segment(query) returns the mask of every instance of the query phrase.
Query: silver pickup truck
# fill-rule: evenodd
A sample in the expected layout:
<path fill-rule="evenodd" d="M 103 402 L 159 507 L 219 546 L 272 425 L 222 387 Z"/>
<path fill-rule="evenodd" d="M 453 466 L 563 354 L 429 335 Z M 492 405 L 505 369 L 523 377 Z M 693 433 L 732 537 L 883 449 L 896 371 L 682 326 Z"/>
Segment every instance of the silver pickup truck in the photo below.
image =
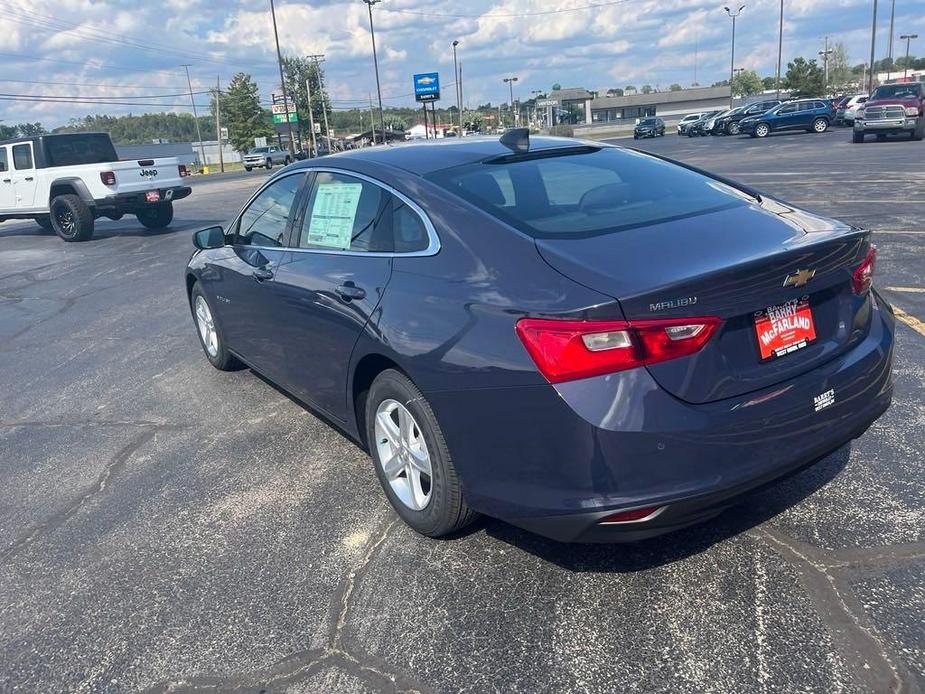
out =
<path fill-rule="evenodd" d="M 275 145 L 261 147 L 255 147 L 242 156 L 242 161 L 246 171 L 250 171 L 254 168 L 265 168 L 268 170 L 272 169 L 274 165 L 287 165 L 293 161 L 288 151 Z"/>

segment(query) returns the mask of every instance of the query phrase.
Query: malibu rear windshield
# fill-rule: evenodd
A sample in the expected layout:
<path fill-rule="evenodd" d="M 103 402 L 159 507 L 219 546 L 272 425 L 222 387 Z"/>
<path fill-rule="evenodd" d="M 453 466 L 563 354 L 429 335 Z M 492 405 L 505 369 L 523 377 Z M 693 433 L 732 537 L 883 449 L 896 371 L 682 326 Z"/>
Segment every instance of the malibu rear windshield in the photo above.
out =
<path fill-rule="evenodd" d="M 427 176 L 430 180 L 531 236 L 545 238 L 583 237 L 615 232 L 748 204 L 755 201 L 742 191 L 687 169 L 638 152 L 614 148 L 557 155 L 553 152 L 505 160 L 495 163 L 479 163 L 442 170 Z"/>

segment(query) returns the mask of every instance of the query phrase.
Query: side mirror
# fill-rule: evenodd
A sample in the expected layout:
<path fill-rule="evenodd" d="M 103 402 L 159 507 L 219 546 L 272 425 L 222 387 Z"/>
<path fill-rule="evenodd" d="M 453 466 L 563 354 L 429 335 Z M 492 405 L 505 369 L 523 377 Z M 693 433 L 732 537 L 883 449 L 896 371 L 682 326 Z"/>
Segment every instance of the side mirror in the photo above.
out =
<path fill-rule="evenodd" d="M 193 242 L 196 248 L 201 250 L 219 248 L 225 246 L 225 238 L 224 229 L 220 226 L 215 226 L 203 229 L 194 233 L 193 238 Z"/>

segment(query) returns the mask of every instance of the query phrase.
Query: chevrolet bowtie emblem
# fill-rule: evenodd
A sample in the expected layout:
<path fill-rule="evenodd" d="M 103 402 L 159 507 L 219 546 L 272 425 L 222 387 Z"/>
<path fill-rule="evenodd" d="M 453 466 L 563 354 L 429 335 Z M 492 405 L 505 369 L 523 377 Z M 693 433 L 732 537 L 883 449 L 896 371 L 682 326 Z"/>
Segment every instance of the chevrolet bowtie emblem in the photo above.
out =
<path fill-rule="evenodd" d="M 783 286 L 786 287 L 793 287 L 797 288 L 805 286 L 816 274 L 816 270 L 812 269 L 802 269 L 786 276 Z"/>

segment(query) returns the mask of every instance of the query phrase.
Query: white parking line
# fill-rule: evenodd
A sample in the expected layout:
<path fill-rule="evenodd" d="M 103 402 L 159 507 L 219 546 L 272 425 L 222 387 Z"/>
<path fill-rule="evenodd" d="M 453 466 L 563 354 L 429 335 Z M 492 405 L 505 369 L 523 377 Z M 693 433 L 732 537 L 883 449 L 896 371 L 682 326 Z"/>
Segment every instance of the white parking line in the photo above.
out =
<path fill-rule="evenodd" d="M 925 288 L 917 287 L 886 287 L 886 290 L 907 293 L 925 293 Z"/>

